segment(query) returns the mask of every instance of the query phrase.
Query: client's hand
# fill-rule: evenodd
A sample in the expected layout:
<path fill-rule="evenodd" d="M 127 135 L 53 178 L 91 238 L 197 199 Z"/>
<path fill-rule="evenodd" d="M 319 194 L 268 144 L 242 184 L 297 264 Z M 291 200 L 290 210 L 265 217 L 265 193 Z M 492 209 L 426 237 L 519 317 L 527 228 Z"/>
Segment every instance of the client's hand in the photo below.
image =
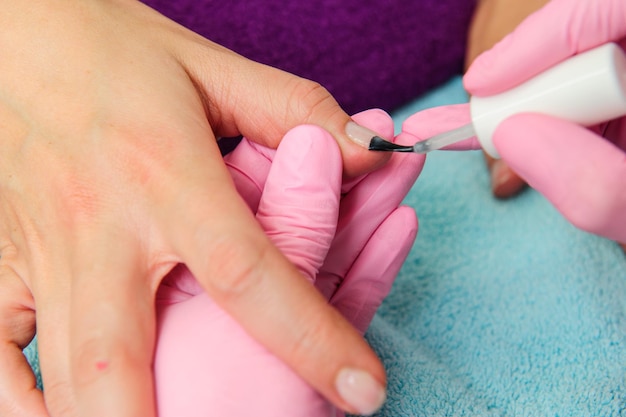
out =
<path fill-rule="evenodd" d="M 293 265 L 273 246 L 235 190 L 214 139 L 242 134 L 274 147 L 288 130 L 299 124 L 320 124 L 339 141 L 346 175 L 359 175 L 383 164 L 385 156 L 365 151 L 348 140 L 345 128 L 350 119 L 321 85 L 246 59 L 187 30 L 135 0 L 0 1 L 0 283 L 0 306 L 20 313 L 3 316 L 0 329 L 0 415 L 54 417 L 155 417 L 151 368 L 155 337 L 154 297 L 162 277 L 178 263 L 185 263 L 215 300 L 261 342 L 334 403 L 347 409 L 362 404 L 352 395 L 350 405 L 338 392 L 341 369 L 360 369 L 379 382 L 381 393 L 385 378 L 382 364 L 356 331 L 327 305 L 326 300 L 302 281 Z M 34 380 L 20 349 L 35 333 L 35 309 L 40 362 L 45 395 L 35 389 Z"/>
<path fill-rule="evenodd" d="M 346 184 L 341 185 L 341 162 L 337 147 L 328 133 L 315 126 L 301 126 L 288 133 L 276 152 L 244 140 L 235 151 L 225 157 L 235 184 L 270 238 L 302 272 L 302 278 L 313 282 L 340 312 L 363 333 L 386 295 L 417 233 L 416 217 L 412 209 L 398 206 L 421 171 L 423 160 L 395 157 L 381 170 Z M 331 405 L 283 363 L 246 334 L 244 330 L 206 295 L 186 268 L 179 266 L 168 276 L 159 292 L 159 336 L 155 361 L 155 373 L 160 417 L 223 415 L 234 417 L 253 414 L 263 416 L 329 416 L 333 411 Z M 393 136 L 393 125 L 388 116 L 381 111 L 370 111 L 356 116 L 355 120 L 388 137 Z M 380 401 L 375 390 L 370 391 L 370 378 L 358 372 L 347 372 L 344 376 L 347 397 L 353 389 L 370 396 L 374 405 Z M 352 410 L 361 413 L 372 413 L 374 408 Z M 339 350 L 350 350 L 350 346 L 335 346 Z"/>

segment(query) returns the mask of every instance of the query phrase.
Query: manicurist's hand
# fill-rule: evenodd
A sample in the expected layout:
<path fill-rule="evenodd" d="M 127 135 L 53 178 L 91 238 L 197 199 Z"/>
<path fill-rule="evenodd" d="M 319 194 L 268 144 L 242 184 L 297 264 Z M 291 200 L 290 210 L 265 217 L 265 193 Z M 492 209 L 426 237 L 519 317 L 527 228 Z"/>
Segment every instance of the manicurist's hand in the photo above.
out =
<path fill-rule="evenodd" d="M 535 114 L 520 114 L 503 121 L 496 130 L 493 138 L 494 144 L 503 160 L 530 185 L 544 195 L 574 224 L 585 230 L 622 242 L 626 242 L 626 166 L 624 162 L 626 154 L 626 118 L 620 118 L 603 125 L 589 129 L 552 117 Z M 469 68 L 464 78 L 465 87 L 472 95 L 486 96 L 504 91 L 521 83 L 565 59 L 608 42 L 614 42 L 624 48 L 626 44 L 626 3 L 622 0 L 552 0 L 544 7 L 522 22 L 516 29 L 493 48 L 478 57 Z"/>
<path fill-rule="evenodd" d="M 242 134 L 273 147 L 291 127 L 304 123 L 320 125 L 334 135 L 340 145 L 346 177 L 362 174 L 384 163 L 382 154 L 370 153 L 351 143 L 344 131 L 350 119 L 324 89 L 313 83 L 247 60 L 180 27 L 140 3 L 129 0 L 40 0 L 26 3 L 2 0 L 0 10 L 0 144 L 0 308 L 3 312 L 0 329 L 0 415 L 23 416 L 155 416 L 151 367 L 155 334 L 154 295 L 161 278 L 177 263 L 185 263 L 210 296 L 250 333 L 337 406 L 350 411 L 361 409 L 359 387 L 346 381 L 344 371 L 366 373 L 383 389 L 386 380 L 381 364 L 354 328 L 316 291 L 268 240 L 234 187 L 219 153 L 215 138 Z M 34 335 L 36 321 L 45 398 L 35 388 L 34 379 L 20 351 Z"/>

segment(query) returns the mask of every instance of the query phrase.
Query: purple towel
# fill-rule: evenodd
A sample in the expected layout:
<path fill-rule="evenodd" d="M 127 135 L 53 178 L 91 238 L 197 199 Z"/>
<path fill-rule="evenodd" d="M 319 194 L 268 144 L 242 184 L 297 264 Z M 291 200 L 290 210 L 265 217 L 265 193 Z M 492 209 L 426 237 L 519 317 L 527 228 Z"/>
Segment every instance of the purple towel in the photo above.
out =
<path fill-rule="evenodd" d="M 271 65 L 319 82 L 334 95 L 347 112 L 352 113 L 376 106 L 389 112 L 462 71 L 467 29 L 476 0 L 391 0 L 371 2 L 352 0 L 285 1 L 273 0 L 246 1 L 242 0 L 213 1 L 209 0 L 145 0 L 144 2 L 174 20 L 200 34 L 251 59 Z"/>

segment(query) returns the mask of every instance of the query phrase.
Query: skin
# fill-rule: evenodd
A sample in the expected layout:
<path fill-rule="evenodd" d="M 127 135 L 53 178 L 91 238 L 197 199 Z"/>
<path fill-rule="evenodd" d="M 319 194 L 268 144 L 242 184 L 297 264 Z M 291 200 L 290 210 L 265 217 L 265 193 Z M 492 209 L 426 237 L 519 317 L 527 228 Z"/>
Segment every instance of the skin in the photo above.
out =
<path fill-rule="evenodd" d="M 289 132 L 275 153 L 244 141 L 225 159 L 235 183 L 269 237 L 302 272 L 302 279 L 308 279 L 362 334 L 367 329 L 377 308 L 388 293 L 414 241 L 417 230 L 416 214 L 410 207 L 398 207 L 419 173 L 425 158 L 405 158 L 396 154 L 383 169 L 341 185 L 341 159 L 333 139 L 323 130 L 313 126 L 300 126 Z M 159 417 L 256 416 L 341 417 L 317 392 L 249 336 L 208 298 L 185 268 L 175 268 L 162 283 L 157 296 L 159 334 L 154 362 Z M 393 137 L 393 121 L 381 110 L 371 110 L 354 116 L 355 120 L 389 138 Z"/>
<path fill-rule="evenodd" d="M 273 148 L 291 127 L 305 123 L 320 125 L 333 134 L 341 149 L 346 179 L 373 170 L 385 163 L 385 154 L 370 153 L 348 141 L 343 129 L 349 118 L 326 91 L 317 84 L 250 61 L 184 29 L 134 0 L 38 0 L 30 2 L 1 1 L 0 13 L 0 128 L 3 149 L 0 153 L 0 312 L 0 416 L 155 416 L 151 362 L 155 338 L 154 296 L 161 279 L 176 264 L 185 263 L 211 298 L 256 339 L 338 407 L 352 412 L 356 408 L 340 398 L 334 379 L 345 368 L 363 370 L 384 386 L 386 378 L 380 361 L 350 324 L 299 276 L 297 269 L 271 244 L 235 190 L 216 145 L 216 137 L 243 134 Z M 21 351 L 34 335 L 36 321 L 45 397 L 39 391 Z"/>

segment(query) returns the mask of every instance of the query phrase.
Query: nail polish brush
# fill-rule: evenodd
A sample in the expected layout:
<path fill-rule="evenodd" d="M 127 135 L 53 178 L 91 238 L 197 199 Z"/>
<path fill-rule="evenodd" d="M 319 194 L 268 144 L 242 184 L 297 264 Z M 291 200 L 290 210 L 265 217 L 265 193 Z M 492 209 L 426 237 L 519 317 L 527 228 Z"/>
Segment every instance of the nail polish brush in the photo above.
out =
<path fill-rule="evenodd" d="M 495 158 L 500 157 L 492 141 L 493 133 L 499 124 L 509 116 L 523 112 L 540 113 L 557 117 L 585 126 L 591 126 L 626 115 L 626 56 L 619 46 L 613 43 L 608 43 L 567 59 L 517 86 L 509 90 L 492 96 L 480 97 L 473 96 L 470 100 L 471 123 L 437 135 L 409 146 L 394 144 L 376 136 L 370 140 L 369 149 L 375 151 L 387 151 L 425 153 L 436 150 L 475 136 L 485 151 Z"/>

